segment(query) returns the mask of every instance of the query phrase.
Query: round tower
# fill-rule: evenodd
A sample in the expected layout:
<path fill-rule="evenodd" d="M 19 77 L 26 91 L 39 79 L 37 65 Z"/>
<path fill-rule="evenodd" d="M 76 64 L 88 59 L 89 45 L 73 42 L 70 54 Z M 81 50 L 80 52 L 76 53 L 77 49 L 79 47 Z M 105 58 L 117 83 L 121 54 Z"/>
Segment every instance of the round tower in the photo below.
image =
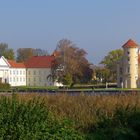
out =
<path fill-rule="evenodd" d="M 137 88 L 138 78 L 138 45 L 131 39 L 130 39 L 122 46 L 124 50 L 123 65 L 123 84 L 124 88 Z"/>

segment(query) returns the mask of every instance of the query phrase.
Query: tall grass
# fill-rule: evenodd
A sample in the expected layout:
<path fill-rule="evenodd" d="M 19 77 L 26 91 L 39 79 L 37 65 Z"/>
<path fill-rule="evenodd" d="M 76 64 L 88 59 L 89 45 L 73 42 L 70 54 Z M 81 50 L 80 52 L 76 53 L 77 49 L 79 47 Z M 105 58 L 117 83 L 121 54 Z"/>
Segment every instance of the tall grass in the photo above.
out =
<path fill-rule="evenodd" d="M 56 95 L 45 95 L 40 97 L 44 99 L 44 102 L 46 106 L 55 116 L 55 118 L 62 120 L 66 118 L 70 119 L 75 121 L 75 128 L 81 131 L 86 134 L 88 133 L 88 137 L 85 139 L 95 139 L 99 140 L 120 139 L 140 139 L 139 132 L 140 123 L 140 94 L 118 95 L 96 96 L 90 96 L 83 94 L 72 96 L 65 94 L 58 94 Z M 25 100 L 29 100 L 35 96 L 37 95 L 22 95 L 21 98 Z M 133 117 L 135 118 L 133 121 Z"/>
<path fill-rule="evenodd" d="M 47 94 L 46 95 L 28 94 L 23 95 L 18 95 L 18 103 L 16 100 L 16 106 L 21 105 L 20 108 L 26 108 L 25 110 L 29 109 L 29 116 L 31 115 L 32 117 L 24 117 L 26 118 L 35 118 L 32 116 L 39 116 L 38 121 L 42 120 L 42 127 L 45 121 L 38 115 L 42 113 L 42 117 L 45 115 L 47 119 L 52 121 L 48 121 L 54 123 L 49 124 L 50 128 L 46 122 L 48 130 L 56 126 L 53 132 L 60 132 L 57 130 L 65 130 L 65 134 L 62 139 L 64 139 L 68 132 L 67 130 L 71 130 L 73 138 L 77 139 L 84 138 L 82 137 L 75 137 L 80 135 L 76 130 L 80 131 L 86 135 L 85 139 L 102 140 L 115 140 L 113 139 L 119 140 L 140 139 L 140 134 L 139 136 L 140 128 L 140 94 L 118 95 L 97 96 L 93 96 L 82 94 L 74 96 L 63 94 L 56 94 L 51 95 Z M 2 103 L 5 107 L 5 111 L 9 104 L 4 102 L 10 102 L 10 106 L 13 106 L 11 111 L 16 113 L 13 113 L 16 119 L 17 120 L 22 117 L 24 113 L 17 113 L 19 109 L 14 107 L 10 99 L 4 101 L 2 98 Z M 42 101 L 39 107 L 35 105 Z M 49 114 L 53 114 L 53 117 L 49 117 Z M 34 111 L 30 111 L 35 107 L 36 108 Z M 70 125 L 72 121 L 75 125 Z M 32 99 L 38 99 L 37 102 Z M 47 113 L 43 114 L 47 109 Z M 69 129 L 63 129 L 68 127 Z M 58 136 L 62 133 L 61 131 Z M 55 139 L 54 137 L 51 139 Z M 60 122 L 62 123 L 55 123 Z M 0 101 L 1 103 L 1 98 Z M 52 119 L 53 118 L 53 122 Z"/>

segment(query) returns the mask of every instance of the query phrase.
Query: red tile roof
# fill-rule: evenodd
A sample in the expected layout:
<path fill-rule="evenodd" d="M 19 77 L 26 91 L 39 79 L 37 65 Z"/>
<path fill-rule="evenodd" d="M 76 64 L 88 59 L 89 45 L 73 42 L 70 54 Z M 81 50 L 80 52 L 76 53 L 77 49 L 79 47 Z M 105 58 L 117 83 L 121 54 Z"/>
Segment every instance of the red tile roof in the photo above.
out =
<path fill-rule="evenodd" d="M 18 63 L 13 60 L 8 60 L 8 62 L 12 68 L 25 68 L 25 67 L 24 63 Z"/>
<path fill-rule="evenodd" d="M 25 64 L 27 68 L 51 68 L 52 66 L 52 64 L 55 58 L 54 56 L 34 56 L 30 58 Z"/>
<path fill-rule="evenodd" d="M 136 42 L 131 39 L 130 39 L 121 47 L 126 48 L 137 48 L 139 45 L 135 43 Z"/>

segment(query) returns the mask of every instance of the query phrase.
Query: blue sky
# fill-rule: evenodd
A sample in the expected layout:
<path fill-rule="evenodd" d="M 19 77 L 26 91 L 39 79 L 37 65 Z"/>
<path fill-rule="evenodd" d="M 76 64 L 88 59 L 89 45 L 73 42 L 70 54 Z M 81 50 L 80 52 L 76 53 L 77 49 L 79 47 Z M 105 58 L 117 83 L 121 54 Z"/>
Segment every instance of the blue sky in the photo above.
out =
<path fill-rule="evenodd" d="M 85 49 L 88 54 L 87 57 L 91 63 L 98 64 L 109 51 L 120 48 L 126 41 L 130 38 L 134 39 L 139 45 L 140 43 L 140 0 L 0 0 L 0 42 L 8 43 L 9 47 L 15 50 L 19 48 L 26 47 L 38 48 L 47 49 L 51 53 L 56 47 L 58 41 L 64 38 L 70 39 L 72 41 L 77 45 L 77 47 Z"/>

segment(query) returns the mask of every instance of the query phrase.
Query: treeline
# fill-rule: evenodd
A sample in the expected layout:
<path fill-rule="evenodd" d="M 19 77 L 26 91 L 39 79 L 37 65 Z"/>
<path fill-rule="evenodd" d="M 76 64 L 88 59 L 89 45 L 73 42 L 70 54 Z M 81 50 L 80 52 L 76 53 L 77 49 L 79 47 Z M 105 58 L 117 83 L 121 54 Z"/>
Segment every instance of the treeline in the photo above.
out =
<path fill-rule="evenodd" d="M 48 55 L 48 51 L 47 50 L 43 50 L 39 48 L 35 49 L 36 48 L 21 48 L 17 49 L 16 54 L 14 50 L 8 47 L 8 44 L 4 43 L 0 43 L 0 55 L 5 57 L 6 59 L 15 60 L 18 62 L 26 62 L 29 58 L 33 56 Z"/>
<path fill-rule="evenodd" d="M 50 78 L 56 81 L 63 83 L 63 84 L 72 86 L 75 84 L 88 83 L 92 83 L 96 84 L 110 82 L 116 82 L 117 67 L 117 63 L 121 58 L 124 52 L 120 49 L 115 50 L 111 51 L 105 56 L 101 62 L 100 61 L 101 66 L 96 66 L 89 62 L 86 57 L 87 53 L 84 49 L 81 49 L 74 44 L 71 40 L 66 39 L 62 39 L 57 43 L 56 48 L 54 51 L 51 55 L 55 55 L 55 60 L 52 65 L 52 71 L 48 78 Z M 26 62 L 29 58 L 33 56 L 37 56 L 50 55 L 47 50 L 43 50 L 39 48 L 35 49 L 35 48 L 18 48 L 15 54 L 14 50 L 8 47 L 8 44 L 4 43 L 0 43 L 0 55 L 1 55 L 8 59 L 15 60 L 18 62 Z"/>

